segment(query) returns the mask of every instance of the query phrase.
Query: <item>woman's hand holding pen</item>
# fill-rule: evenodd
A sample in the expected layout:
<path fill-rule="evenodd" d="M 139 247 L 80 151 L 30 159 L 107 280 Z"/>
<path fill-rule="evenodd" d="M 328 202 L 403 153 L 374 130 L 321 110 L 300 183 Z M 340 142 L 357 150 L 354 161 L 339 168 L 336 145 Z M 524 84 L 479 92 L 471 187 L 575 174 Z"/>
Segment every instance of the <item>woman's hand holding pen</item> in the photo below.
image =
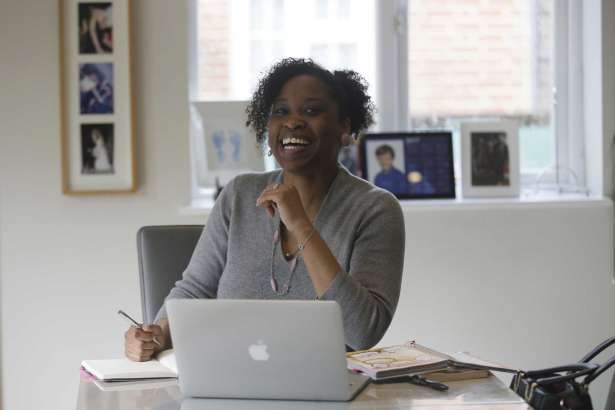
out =
<path fill-rule="evenodd" d="M 152 359 L 154 355 L 161 351 L 170 347 L 170 333 L 168 319 L 162 319 L 156 324 L 147 325 L 139 323 L 122 310 L 119 310 L 117 313 L 128 321 L 131 325 L 129 329 L 125 332 L 125 356 L 134 361 L 147 361 Z"/>
<path fill-rule="evenodd" d="M 137 361 L 147 361 L 152 359 L 156 354 L 164 349 L 167 344 L 167 338 L 168 332 L 163 331 L 163 327 L 157 324 L 144 325 L 140 328 L 133 325 L 125 332 L 125 354 L 130 360 Z"/>

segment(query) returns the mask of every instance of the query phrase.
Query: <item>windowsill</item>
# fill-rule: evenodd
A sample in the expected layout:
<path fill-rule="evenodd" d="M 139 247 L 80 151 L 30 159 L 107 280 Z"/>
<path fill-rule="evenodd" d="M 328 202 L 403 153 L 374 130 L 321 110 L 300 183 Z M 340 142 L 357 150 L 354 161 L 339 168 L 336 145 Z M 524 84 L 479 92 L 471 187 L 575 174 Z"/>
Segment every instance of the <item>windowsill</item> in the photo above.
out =
<path fill-rule="evenodd" d="M 468 198 L 425 200 L 399 200 L 404 212 L 423 211 L 464 210 L 489 209 L 493 210 L 519 208 L 554 208 L 575 206 L 613 207 L 613 202 L 609 197 L 590 196 L 579 194 L 560 194 L 553 192 L 546 192 L 542 193 L 524 193 L 520 197 L 508 198 Z M 179 214 L 185 216 L 208 216 L 214 204 L 213 196 L 209 198 L 194 199 L 190 204 L 179 208 Z"/>

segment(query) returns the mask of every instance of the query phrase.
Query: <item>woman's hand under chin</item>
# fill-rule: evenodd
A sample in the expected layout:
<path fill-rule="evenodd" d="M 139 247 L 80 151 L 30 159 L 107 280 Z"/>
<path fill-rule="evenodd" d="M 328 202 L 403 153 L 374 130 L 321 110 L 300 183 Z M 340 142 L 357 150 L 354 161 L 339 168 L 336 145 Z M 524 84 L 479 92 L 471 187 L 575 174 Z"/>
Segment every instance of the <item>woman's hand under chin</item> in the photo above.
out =
<path fill-rule="evenodd" d="M 272 218 L 276 209 L 280 212 L 280 217 L 287 230 L 294 233 L 307 232 L 311 231 L 311 223 L 303 206 L 297 189 L 293 185 L 279 184 L 269 184 L 263 191 L 256 202 L 257 206 L 265 209 Z"/>

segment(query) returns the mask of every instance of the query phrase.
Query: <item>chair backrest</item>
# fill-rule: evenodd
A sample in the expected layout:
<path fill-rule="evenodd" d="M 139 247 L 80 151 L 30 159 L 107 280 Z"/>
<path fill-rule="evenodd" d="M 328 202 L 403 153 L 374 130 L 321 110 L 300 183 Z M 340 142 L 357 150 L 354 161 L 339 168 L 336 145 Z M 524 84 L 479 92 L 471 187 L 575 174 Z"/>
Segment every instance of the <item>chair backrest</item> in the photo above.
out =
<path fill-rule="evenodd" d="M 137 245 L 139 269 L 142 312 L 144 323 L 150 323 L 154 320 L 157 313 L 175 282 L 180 279 L 191 258 L 194 249 L 203 229 L 203 225 L 164 225 L 162 226 L 145 226 L 138 230 L 137 237 Z"/>

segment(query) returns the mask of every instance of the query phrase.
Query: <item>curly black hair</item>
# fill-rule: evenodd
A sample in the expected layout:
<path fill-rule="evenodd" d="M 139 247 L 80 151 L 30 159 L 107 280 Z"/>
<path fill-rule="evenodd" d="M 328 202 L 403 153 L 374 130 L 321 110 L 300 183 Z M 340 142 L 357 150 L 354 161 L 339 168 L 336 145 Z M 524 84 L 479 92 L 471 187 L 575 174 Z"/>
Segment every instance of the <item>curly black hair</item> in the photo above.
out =
<path fill-rule="evenodd" d="M 330 71 L 322 67 L 310 59 L 296 58 L 285 58 L 272 66 L 265 76 L 260 79 L 256 90 L 246 109 L 247 117 L 246 126 L 251 127 L 256 135 L 257 142 L 262 143 L 266 140 L 267 126 L 273 102 L 287 81 L 294 77 L 301 75 L 311 75 L 321 80 L 329 89 L 338 106 L 340 119 L 350 118 L 350 134 L 356 134 L 368 128 L 374 122 L 373 118 L 375 107 L 367 91 L 368 85 L 360 74 L 352 70 Z"/>

